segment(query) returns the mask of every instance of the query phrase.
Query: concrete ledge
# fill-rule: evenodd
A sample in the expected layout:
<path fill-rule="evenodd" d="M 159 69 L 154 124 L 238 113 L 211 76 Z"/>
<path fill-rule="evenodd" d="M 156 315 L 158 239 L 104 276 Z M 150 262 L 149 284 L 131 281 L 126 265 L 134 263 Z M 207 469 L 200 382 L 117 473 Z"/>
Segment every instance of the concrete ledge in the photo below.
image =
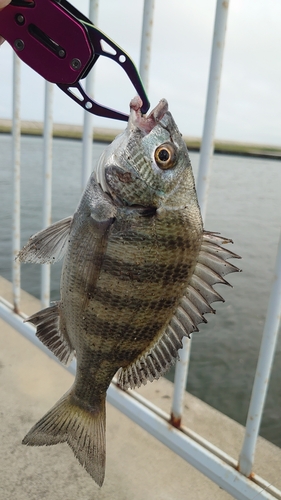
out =
<path fill-rule="evenodd" d="M 54 362 L 0 319 L 0 396 L 1 400 L 0 421 L 0 429 L 2 452 L 0 456 L 0 500 L 74 500 L 78 499 L 99 500 L 181 500 L 186 497 L 190 500 L 226 500 L 232 497 L 221 489 L 110 405 L 107 406 L 107 466 L 104 486 L 100 489 L 76 461 L 69 447 L 65 444 L 52 447 L 26 447 L 21 445 L 21 439 L 30 428 L 62 395 L 72 384 L 73 378 L 63 367 Z M 243 427 L 186 392 L 185 401 L 184 423 L 189 427 L 235 458 L 237 459 L 243 437 Z M 281 449 L 259 437 L 254 471 L 281 490 Z M 162 379 L 142 388 L 139 392 L 164 410 L 169 412 L 173 386 L 169 381 Z M 25 313 L 30 314 L 40 309 L 39 301 L 23 291 L 22 298 L 22 309 Z M 0 295 L 11 301 L 11 284 L 0 277 Z"/>

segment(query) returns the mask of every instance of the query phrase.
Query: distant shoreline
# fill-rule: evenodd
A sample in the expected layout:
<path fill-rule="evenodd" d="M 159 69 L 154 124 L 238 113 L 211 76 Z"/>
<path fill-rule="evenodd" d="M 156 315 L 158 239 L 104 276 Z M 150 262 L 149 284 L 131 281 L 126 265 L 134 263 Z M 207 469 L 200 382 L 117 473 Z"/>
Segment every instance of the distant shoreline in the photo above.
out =
<path fill-rule="evenodd" d="M 215 143 L 215 153 L 222 154 L 240 155 L 281 160 L 281 147 L 265 145 L 216 140 Z M 56 122 L 53 126 L 53 137 L 58 138 L 81 140 L 84 128 L 80 125 L 58 124 Z M 93 131 L 93 141 L 109 143 L 123 130 L 121 129 L 101 128 L 95 127 Z M 21 121 L 21 131 L 22 135 L 43 136 L 43 123 L 35 121 Z M 200 138 L 188 137 L 184 136 L 187 146 L 190 151 L 199 151 L 201 142 Z M 12 121 L 8 119 L 0 119 L 0 133 L 10 134 L 12 129 Z"/>

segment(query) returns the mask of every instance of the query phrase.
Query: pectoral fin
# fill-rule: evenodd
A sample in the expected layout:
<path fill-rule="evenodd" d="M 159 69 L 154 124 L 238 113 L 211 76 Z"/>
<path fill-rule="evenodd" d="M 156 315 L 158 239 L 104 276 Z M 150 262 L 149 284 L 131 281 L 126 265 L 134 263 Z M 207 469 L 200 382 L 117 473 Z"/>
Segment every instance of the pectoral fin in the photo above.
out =
<path fill-rule="evenodd" d="M 118 382 L 123 389 L 139 387 L 149 381 L 160 378 L 176 361 L 178 357 L 178 351 L 182 346 L 182 338 L 185 336 L 189 337 L 191 333 L 198 330 L 197 324 L 208 321 L 204 318 L 204 313 L 216 313 L 209 303 L 225 300 L 212 288 L 215 283 L 229 284 L 222 276 L 232 272 L 241 271 L 235 266 L 225 261 L 230 258 L 240 258 L 239 256 L 220 246 L 220 244 L 230 243 L 231 240 L 221 237 L 215 233 L 204 232 L 202 246 L 198 258 L 198 262 L 195 268 L 189 284 L 176 310 L 167 327 L 153 345 L 147 351 L 142 353 L 135 361 L 118 372 Z"/>
<path fill-rule="evenodd" d="M 67 332 L 60 319 L 59 303 L 55 303 L 54 305 L 40 311 L 27 318 L 25 321 L 31 323 L 36 326 L 36 335 L 46 347 L 52 351 L 53 353 L 63 364 L 68 365 L 74 357 L 74 350 L 70 342 Z"/>
<path fill-rule="evenodd" d="M 17 257 L 21 262 L 30 263 L 37 263 L 41 264 L 48 263 L 53 263 L 59 261 L 64 255 L 66 249 L 71 227 L 73 217 L 68 217 L 53 224 L 47 228 L 33 235 L 19 253 Z"/>

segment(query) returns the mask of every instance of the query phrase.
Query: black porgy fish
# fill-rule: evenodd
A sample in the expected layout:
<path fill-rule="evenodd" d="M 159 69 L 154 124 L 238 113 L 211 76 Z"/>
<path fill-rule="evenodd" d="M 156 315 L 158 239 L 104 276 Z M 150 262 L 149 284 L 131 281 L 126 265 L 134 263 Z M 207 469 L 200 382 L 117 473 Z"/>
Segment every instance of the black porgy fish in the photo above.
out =
<path fill-rule="evenodd" d="M 192 169 L 186 145 L 163 98 L 148 116 L 141 116 L 142 101 L 137 97 L 131 101 L 128 127 L 106 148 L 89 180 L 78 207 L 74 215 L 55 223 L 31 237 L 18 256 L 21 262 L 43 263 L 54 262 L 64 257 L 60 289 L 60 301 L 28 318 L 37 328 L 36 336 L 66 365 L 76 356 L 77 370 L 73 386 L 39 422 L 25 436 L 23 443 L 29 445 L 51 445 L 66 441 L 80 462 L 99 485 L 103 483 L 105 471 L 105 409 L 106 391 L 117 370 L 119 383 L 123 389 L 138 387 L 163 375 L 178 357 L 178 351 L 182 346 L 182 338 L 197 330 L 197 324 L 207 321 L 203 315 L 214 311 L 210 304 L 223 298 L 212 288 L 215 283 L 227 283 L 223 276 L 239 269 L 226 260 L 239 257 L 220 245 L 232 242 L 214 233 L 204 231 L 196 194 Z"/>

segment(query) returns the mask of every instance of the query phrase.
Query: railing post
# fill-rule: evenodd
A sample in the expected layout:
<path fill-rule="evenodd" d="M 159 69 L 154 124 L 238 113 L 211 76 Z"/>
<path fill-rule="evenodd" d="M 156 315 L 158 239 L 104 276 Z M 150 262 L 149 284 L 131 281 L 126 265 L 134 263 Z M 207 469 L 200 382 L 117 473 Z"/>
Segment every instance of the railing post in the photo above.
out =
<path fill-rule="evenodd" d="M 20 249 L 20 169 L 20 146 L 21 134 L 20 111 L 20 79 L 21 67 L 20 60 L 17 55 L 13 52 L 13 108 L 12 131 L 12 153 L 13 175 L 13 221 L 12 244 L 12 256 L 13 260 L 12 267 L 13 297 L 14 311 L 19 313 L 20 303 L 20 265 L 19 261 L 15 259 Z"/>
<path fill-rule="evenodd" d="M 151 49 L 152 34 L 153 22 L 153 16 L 154 10 L 155 0 L 144 0 L 143 16 L 142 33 L 141 43 L 140 66 L 140 74 L 145 89 L 148 91 L 149 77 L 149 72 Z"/>
<path fill-rule="evenodd" d="M 214 144 L 214 138 L 219 96 L 223 57 L 224 51 L 227 22 L 229 6 L 229 1 L 217 0 L 214 29 L 211 58 L 207 96 L 205 111 L 204 124 L 200 154 L 197 184 L 196 186 L 198 199 L 203 219 L 204 221 L 206 210 L 208 189 L 211 172 L 211 162 L 213 154 Z"/>
<path fill-rule="evenodd" d="M 183 348 L 179 352 L 180 359 L 176 363 L 175 369 L 174 386 L 173 399 L 172 403 L 171 416 L 171 422 L 175 427 L 180 427 L 183 410 L 183 404 L 184 394 L 186 386 L 189 365 L 191 345 L 191 339 L 187 338 L 183 338 Z"/>
<path fill-rule="evenodd" d="M 280 323 L 281 311 L 281 232 L 280 237 L 274 276 L 274 281 L 272 286 L 264 329 L 252 392 L 250 404 L 247 418 L 244 441 L 239 459 L 239 469 L 242 474 L 249 476 L 252 470 L 257 439 L 259 432 L 262 415 L 272 367 Z"/>
<path fill-rule="evenodd" d="M 43 214 L 42 227 L 45 228 L 51 224 L 52 198 L 52 153 L 53 131 L 53 84 L 45 81 L 45 101 L 44 124 L 44 130 L 43 135 L 44 139 L 43 154 Z M 41 270 L 41 303 L 43 308 L 48 307 L 50 300 L 50 264 L 43 264 Z"/>
<path fill-rule="evenodd" d="M 217 0 L 213 38 L 209 78 L 202 140 L 200 152 L 199 168 L 197 184 L 197 195 L 203 219 L 205 218 L 207 199 L 207 192 L 210 176 L 210 163 L 213 152 L 213 144 L 219 95 L 220 83 L 226 31 L 229 1 Z M 183 348 L 180 352 L 180 362 L 177 362 L 174 383 L 175 387 L 173 399 L 171 419 L 174 425 L 179 426 L 183 409 L 183 397 L 186 385 L 188 373 L 191 344 L 191 339 L 183 338 Z"/>
<path fill-rule="evenodd" d="M 85 110 L 84 113 L 83 135 L 82 146 L 82 175 L 81 182 L 82 190 L 84 189 L 89 178 L 92 170 L 92 159 L 93 137 L 93 115 Z M 97 24 L 98 14 L 99 0 L 90 0 L 89 7 L 89 19 L 95 24 Z M 95 69 L 93 68 L 87 76 L 85 86 L 85 90 L 87 94 L 93 96 Z"/>

